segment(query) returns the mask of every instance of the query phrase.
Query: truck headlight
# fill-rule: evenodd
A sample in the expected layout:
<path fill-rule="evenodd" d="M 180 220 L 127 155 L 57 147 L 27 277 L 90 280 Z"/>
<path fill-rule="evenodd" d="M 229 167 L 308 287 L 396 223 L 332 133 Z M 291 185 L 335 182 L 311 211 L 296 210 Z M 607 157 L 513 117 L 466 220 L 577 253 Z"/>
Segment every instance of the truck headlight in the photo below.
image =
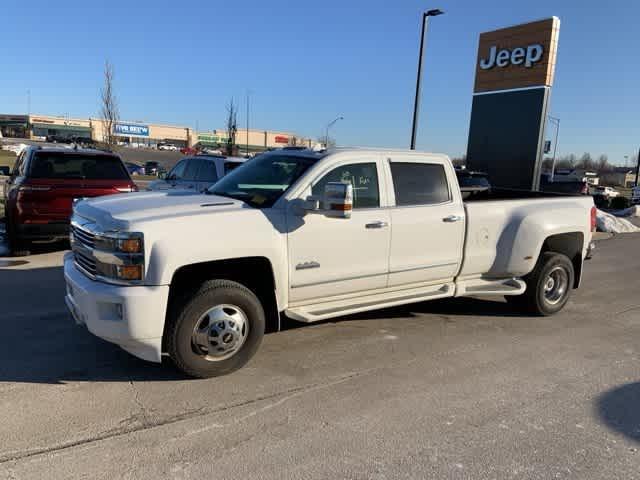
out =
<path fill-rule="evenodd" d="M 142 253 L 142 249 L 143 247 L 141 238 L 128 238 L 124 239 L 117 239 L 116 243 L 116 247 L 118 251 L 126 253 Z"/>
<path fill-rule="evenodd" d="M 74 254 L 76 266 L 93 279 L 123 285 L 135 285 L 143 282 L 145 272 L 144 237 L 142 233 L 136 232 L 104 232 L 92 224 L 79 224 L 72 219 L 71 232 L 71 246 Z"/>

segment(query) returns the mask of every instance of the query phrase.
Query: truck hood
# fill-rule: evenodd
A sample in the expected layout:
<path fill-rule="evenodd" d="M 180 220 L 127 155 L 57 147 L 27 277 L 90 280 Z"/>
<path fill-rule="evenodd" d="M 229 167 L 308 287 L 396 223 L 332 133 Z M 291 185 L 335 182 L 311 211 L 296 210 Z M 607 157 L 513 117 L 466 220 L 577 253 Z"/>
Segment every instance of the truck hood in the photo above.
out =
<path fill-rule="evenodd" d="M 104 196 L 79 202 L 75 208 L 75 214 L 100 225 L 106 229 L 126 229 L 130 224 L 134 223 L 154 221 L 185 216 L 192 216 L 217 212 L 248 208 L 244 202 L 216 195 L 209 195 L 179 190 L 145 192 Z"/>

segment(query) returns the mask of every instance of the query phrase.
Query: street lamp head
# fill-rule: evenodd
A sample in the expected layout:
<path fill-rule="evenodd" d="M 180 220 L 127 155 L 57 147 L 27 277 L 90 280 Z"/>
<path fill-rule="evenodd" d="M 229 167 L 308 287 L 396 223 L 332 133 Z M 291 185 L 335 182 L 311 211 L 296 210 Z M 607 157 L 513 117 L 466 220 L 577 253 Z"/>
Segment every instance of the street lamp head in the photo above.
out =
<path fill-rule="evenodd" d="M 439 9 L 433 9 L 431 10 L 427 10 L 429 11 L 425 12 L 425 16 L 438 16 L 444 14 L 445 12 Z"/>

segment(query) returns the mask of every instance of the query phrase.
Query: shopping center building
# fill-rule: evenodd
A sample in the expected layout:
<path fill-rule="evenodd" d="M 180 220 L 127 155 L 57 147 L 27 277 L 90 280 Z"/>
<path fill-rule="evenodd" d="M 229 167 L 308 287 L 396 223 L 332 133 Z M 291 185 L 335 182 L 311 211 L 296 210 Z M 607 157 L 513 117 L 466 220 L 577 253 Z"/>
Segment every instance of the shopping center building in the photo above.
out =
<path fill-rule="evenodd" d="M 70 137 L 89 138 L 98 142 L 104 141 L 106 132 L 103 120 L 95 118 L 82 119 L 65 116 L 55 116 L 35 114 L 0 114 L 0 131 L 4 137 L 24 138 L 34 140 L 43 140 L 56 137 Z M 198 145 L 215 148 L 226 143 L 228 136 L 225 130 L 216 130 L 205 132 L 197 132 L 190 127 L 125 121 L 119 121 L 113 127 L 113 131 L 119 143 L 138 147 L 155 147 L 160 143 L 170 143 L 179 148 Z M 250 151 L 254 152 L 291 145 L 313 146 L 311 140 L 291 133 L 249 129 L 238 129 L 236 133 L 236 142 L 240 152 Z"/>

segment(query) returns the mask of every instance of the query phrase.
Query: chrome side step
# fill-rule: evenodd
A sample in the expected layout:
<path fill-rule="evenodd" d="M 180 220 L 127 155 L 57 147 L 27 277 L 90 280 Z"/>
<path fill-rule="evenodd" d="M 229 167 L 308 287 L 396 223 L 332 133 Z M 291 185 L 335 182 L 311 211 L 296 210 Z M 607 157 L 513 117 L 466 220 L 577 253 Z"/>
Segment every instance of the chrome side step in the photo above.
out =
<path fill-rule="evenodd" d="M 312 304 L 290 308 L 285 311 L 288 316 L 296 320 L 304 322 L 313 322 L 335 317 L 372 310 L 413 303 L 440 298 L 452 297 L 454 292 L 454 284 L 448 284 L 425 287 L 366 296 L 317 304 Z"/>
<path fill-rule="evenodd" d="M 498 280 L 488 279 L 476 279 L 464 281 L 459 281 L 456 285 L 456 297 L 469 296 L 500 295 L 511 296 L 520 295 L 524 293 L 526 289 L 526 285 L 523 280 L 515 278 Z"/>

